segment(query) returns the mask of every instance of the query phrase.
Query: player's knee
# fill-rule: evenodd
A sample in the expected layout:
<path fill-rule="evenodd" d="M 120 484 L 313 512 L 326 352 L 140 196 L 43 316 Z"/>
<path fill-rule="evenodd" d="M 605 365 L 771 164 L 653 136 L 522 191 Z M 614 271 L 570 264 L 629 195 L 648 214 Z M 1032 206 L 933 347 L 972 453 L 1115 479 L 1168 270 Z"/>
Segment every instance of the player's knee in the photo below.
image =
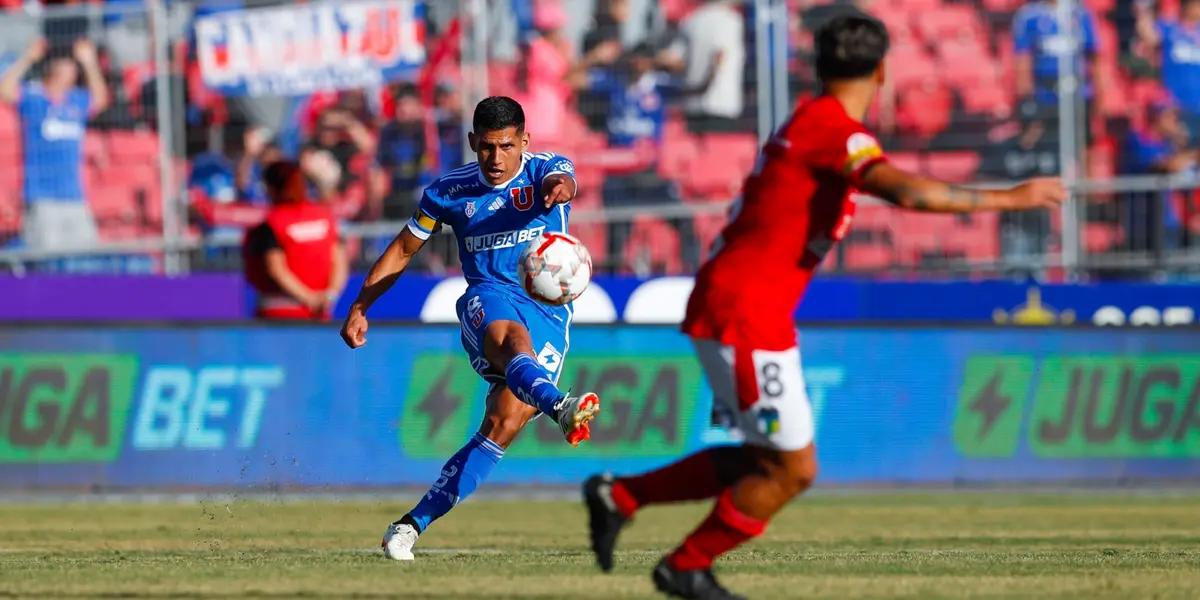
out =
<path fill-rule="evenodd" d="M 808 489 L 816 479 L 818 474 L 818 466 L 813 448 L 809 447 L 794 451 L 776 451 L 769 453 L 765 458 L 767 463 L 767 470 L 771 477 L 786 493 L 789 497 L 797 495 Z"/>
<path fill-rule="evenodd" d="M 794 465 L 790 465 L 788 469 L 788 479 L 791 483 L 793 495 L 797 495 L 809 489 L 815 481 L 818 475 L 819 468 L 814 454 L 810 452 L 796 461 Z"/>
<path fill-rule="evenodd" d="M 530 337 L 528 331 L 519 323 L 512 321 L 496 321 L 489 325 L 485 333 L 484 346 L 485 355 L 495 368 L 502 371 L 511 360 L 519 354 L 532 352 Z"/>

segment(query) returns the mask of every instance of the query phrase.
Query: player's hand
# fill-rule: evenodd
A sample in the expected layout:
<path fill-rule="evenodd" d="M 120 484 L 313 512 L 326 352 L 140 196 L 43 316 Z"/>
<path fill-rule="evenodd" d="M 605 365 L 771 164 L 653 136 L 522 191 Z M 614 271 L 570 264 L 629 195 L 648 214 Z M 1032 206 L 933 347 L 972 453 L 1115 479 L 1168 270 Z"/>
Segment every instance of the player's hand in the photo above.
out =
<path fill-rule="evenodd" d="M 94 65 L 98 64 L 98 56 L 96 47 L 94 43 L 87 39 L 80 39 L 75 41 L 73 48 L 73 55 L 82 65 Z"/>
<path fill-rule="evenodd" d="M 243 143 L 246 154 L 250 156 L 257 157 L 261 155 L 266 148 L 268 132 L 265 128 L 259 127 L 253 127 L 248 129 L 244 135 Z"/>
<path fill-rule="evenodd" d="M 620 56 L 623 51 L 622 42 L 615 40 L 610 40 L 599 44 L 591 52 L 590 57 L 593 64 L 602 65 L 606 65 L 614 63 Z"/>
<path fill-rule="evenodd" d="M 368 322 L 366 316 L 359 307 L 352 307 L 345 321 L 341 330 L 341 336 L 349 348 L 354 349 L 361 347 L 366 344 L 366 335 L 368 327 Z"/>
<path fill-rule="evenodd" d="M 548 208 L 558 204 L 564 204 L 572 200 L 574 196 L 575 184 L 572 179 L 565 177 L 560 177 L 546 182 L 552 184 L 548 191 L 544 185 L 543 187 L 545 207 Z"/>
<path fill-rule="evenodd" d="M 1049 208 L 1058 206 L 1067 199 L 1068 195 L 1059 178 L 1055 177 L 1043 177 L 1028 180 L 1010 190 L 1012 205 L 1011 210 L 1022 210 L 1038 208 Z"/>
<path fill-rule="evenodd" d="M 327 304 L 326 298 L 324 294 L 319 292 L 309 292 L 303 297 L 299 299 L 304 306 L 313 312 L 318 313 L 324 310 Z"/>
<path fill-rule="evenodd" d="M 39 37 L 34 40 L 26 50 L 25 55 L 28 60 L 32 63 L 36 63 L 44 58 L 48 50 L 48 41 L 43 37 Z"/>

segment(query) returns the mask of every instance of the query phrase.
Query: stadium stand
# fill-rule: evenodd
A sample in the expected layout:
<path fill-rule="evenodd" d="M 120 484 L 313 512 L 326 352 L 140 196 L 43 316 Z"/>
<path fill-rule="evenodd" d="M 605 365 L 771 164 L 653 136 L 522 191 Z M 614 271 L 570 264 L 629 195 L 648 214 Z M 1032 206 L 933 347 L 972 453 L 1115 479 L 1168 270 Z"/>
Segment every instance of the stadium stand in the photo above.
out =
<path fill-rule="evenodd" d="M 1013 16 L 1027 3 L 1022 0 L 875 0 L 857 5 L 886 22 L 893 37 L 889 82 L 871 122 L 897 165 L 956 182 L 977 178 L 1001 130 L 1019 120 L 1022 99 L 1014 96 Z M 87 199 L 98 219 L 103 239 L 124 239 L 161 232 L 162 178 L 158 172 L 159 146 L 152 104 L 144 102 L 156 73 L 154 64 L 142 61 L 119 65 L 105 56 L 118 101 L 108 118 L 94 120 L 84 142 L 84 176 Z M 896 213 L 866 205 L 857 216 L 857 230 L 831 267 L 845 270 L 917 272 L 955 258 L 978 264 L 996 261 L 1001 254 L 995 217 L 974 217 L 968 220 Z M 754 163 L 758 145 L 754 129 L 753 55 L 745 66 L 746 126 L 744 132 L 692 134 L 676 100 L 670 100 L 659 147 L 651 159 L 660 178 L 673 184 L 686 205 L 731 202 Z M 1126 68 L 1113 0 L 1088 0 L 1084 3 L 1095 16 L 1102 78 L 1108 81 L 1088 149 L 1088 173 L 1103 178 L 1120 173 L 1120 135 L 1144 125 L 1145 107 L 1163 92 L 1154 76 L 1136 75 Z M 185 91 L 186 112 L 172 116 L 186 123 L 188 146 L 176 149 L 181 161 L 176 182 L 187 182 L 188 161 L 201 150 L 218 148 L 236 162 L 242 130 L 260 124 L 254 109 L 206 90 L 186 38 L 171 44 Z M 618 271 L 677 273 L 687 269 L 677 230 L 650 210 L 633 222 L 632 234 L 621 256 L 608 256 L 606 227 L 587 223 L 578 231 L 600 262 Z M 622 153 L 611 153 L 605 132 L 594 128 L 574 109 L 563 118 L 559 139 L 534 146 L 570 154 L 579 162 L 578 211 L 604 211 L 605 182 Z M 0 240 L 19 242 L 22 206 L 21 120 L 10 106 L 0 107 Z M 453 132 L 455 115 L 437 116 L 434 90 L 458 88 L 463 70 L 457 44 L 458 23 L 429 22 L 427 42 L 435 59 L 420 80 L 432 130 Z M 810 67 L 812 38 L 807 16 L 820 9 L 842 9 L 828 0 L 790 0 L 792 87 L 800 99 L 816 91 Z M 378 218 L 377 199 L 369 185 L 372 156 L 361 156 L 348 166 L 352 176 L 334 200 L 340 213 L 357 220 Z M 298 98 L 276 122 L 275 140 L 287 154 L 296 151 L 308 134 L 311 105 Z M 678 36 L 679 24 L 703 2 L 675 0 L 657 4 L 660 26 L 641 41 L 663 50 Z M 528 74 L 522 61 L 493 59 L 487 65 L 492 93 L 526 97 Z M 1106 218 L 1088 222 L 1083 232 L 1086 248 L 1098 252 L 1117 246 L 1123 233 L 1111 209 Z M 384 90 L 379 99 L 366 99 L 361 118 L 375 133 L 389 117 L 390 96 Z M 719 231 L 720 218 L 704 215 L 693 223 L 703 253 Z M 569 1 L 568 19 L 590 19 L 567 30 L 587 32 L 593 11 L 573 10 L 591 3 Z M 25 2 L 0 2 L 0 21 L 21 15 Z M 346 106 L 351 93 L 326 96 L 327 109 Z M 1056 216 L 1051 231 L 1040 232 L 1052 247 L 1061 234 Z M 537 31 L 519 31 L 515 57 Z M 213 202 L 206 190 L 190 189 L 189 198 Z M 1163 2 L 1162 15 L 1178 14 L 1178 1 Z M 192 221 L 192 234 L 199 236 L 212 225 Z M 78 34 L 103 38 L 90 29 Z M 431 135 L 430 153 L 438 148 Z"/>

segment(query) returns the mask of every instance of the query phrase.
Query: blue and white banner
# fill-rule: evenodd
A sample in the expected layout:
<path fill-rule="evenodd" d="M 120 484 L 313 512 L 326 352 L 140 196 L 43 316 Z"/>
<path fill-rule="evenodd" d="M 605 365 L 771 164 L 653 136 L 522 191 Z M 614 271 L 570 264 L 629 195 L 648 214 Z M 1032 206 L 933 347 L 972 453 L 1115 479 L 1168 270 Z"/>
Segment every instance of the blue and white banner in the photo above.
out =
<path fill-rule="evenodd" d="M 419 0 L 355 0 L 226 12 L 200 17 L 195 21 L 196 49 L 204 84 L 227 96 L 302 95 L 317 91 L 373 86 L 404 77 L 423 65 L 425 58 L 424 4 Z"/>

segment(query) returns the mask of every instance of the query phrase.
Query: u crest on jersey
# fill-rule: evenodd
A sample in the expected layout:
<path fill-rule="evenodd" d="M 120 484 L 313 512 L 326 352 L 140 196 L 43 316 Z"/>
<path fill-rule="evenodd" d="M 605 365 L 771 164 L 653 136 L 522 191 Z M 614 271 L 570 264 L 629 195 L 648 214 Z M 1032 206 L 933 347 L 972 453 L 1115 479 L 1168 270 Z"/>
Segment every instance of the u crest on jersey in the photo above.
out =
<path fill-rule="evenodd" d="M 514 206 L 519 210 L 526 211 L 532 208 L 534 204 L 534 186 L 526 186 L 524 187 L 515 187 L 510 190 Z"/>
<path fill-rule="evenodd" d="M 471 218 L 475 214 L 476 210 L 476 205 L 474 201 L 467 201 L 465 205 L 464 213 L 467 218 Z"/>

